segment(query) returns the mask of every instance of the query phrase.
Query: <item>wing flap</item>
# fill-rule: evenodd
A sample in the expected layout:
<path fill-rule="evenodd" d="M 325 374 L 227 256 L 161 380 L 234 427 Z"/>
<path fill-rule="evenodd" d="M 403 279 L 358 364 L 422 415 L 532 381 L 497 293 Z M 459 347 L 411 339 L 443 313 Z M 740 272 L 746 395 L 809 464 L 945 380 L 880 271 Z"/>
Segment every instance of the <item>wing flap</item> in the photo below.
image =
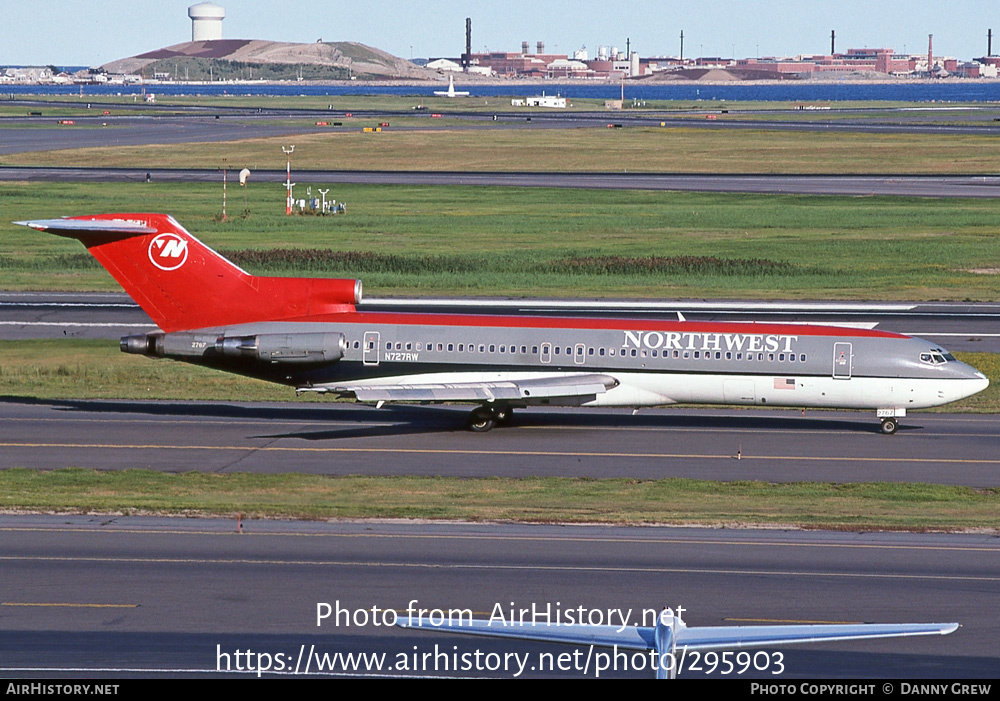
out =
<path fill-rule="evenodd" d="M 560 377 L 527 378 L 507 381 L 490 381 L 446 383 L 438 382 L 394 384 L 348 385 L 336 385 L 298 388 L 301 391 L 328 392 L 355 397 L 358 401 L 369 402 L 407 401 L 414 402 L 482 402 L 594 396 L 604 393 L 619 383 L 614 378 L 606 375 L 589 374 Z"/>

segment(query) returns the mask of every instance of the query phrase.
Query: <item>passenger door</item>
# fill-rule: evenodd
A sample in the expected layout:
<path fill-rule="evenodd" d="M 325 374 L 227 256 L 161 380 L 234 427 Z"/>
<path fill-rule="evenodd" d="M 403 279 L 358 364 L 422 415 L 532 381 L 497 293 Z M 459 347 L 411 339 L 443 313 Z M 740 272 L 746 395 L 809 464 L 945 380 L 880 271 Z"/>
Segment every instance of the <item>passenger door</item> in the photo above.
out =
<path fill-rule="evenodd" d="M 380 332 L 365 332 L 363 344 L 363 365 L 378 365 L 380 356 Z"/>
<path fill-rule="evenodd" d="M 852 344 L 848 342 L 839 342 L 834 344 L 833 373 L 832 375 L 834 379 L 851 379 L 852 373 Z"/>

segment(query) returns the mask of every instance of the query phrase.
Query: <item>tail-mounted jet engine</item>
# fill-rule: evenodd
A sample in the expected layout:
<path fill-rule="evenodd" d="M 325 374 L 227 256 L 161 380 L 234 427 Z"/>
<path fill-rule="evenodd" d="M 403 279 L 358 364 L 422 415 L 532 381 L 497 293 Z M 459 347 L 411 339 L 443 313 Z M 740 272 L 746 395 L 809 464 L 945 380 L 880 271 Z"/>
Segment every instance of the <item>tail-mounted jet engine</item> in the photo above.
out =
<path fill-rule="evenodd" d="M 217 362 L 241 362 L 298 365 L 319 365 L 337 362 L 345 355 L 347 344 L 344 334 L 336 332 L 277 333 L 231 336 L 193 332 L 175 332 L 124 336 L 120 339 L 121 352 L 158 357 L 211 360 Z"/>

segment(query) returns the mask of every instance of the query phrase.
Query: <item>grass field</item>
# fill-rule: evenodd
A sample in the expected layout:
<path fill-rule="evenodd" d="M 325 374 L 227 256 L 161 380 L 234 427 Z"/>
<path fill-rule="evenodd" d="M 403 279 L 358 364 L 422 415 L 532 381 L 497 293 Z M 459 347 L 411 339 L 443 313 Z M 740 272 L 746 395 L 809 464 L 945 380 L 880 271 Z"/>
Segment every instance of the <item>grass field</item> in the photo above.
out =
<path fill-rule="evenodd" d="M 209 515 L 282 518 L 386 518 L 624 524 L 778 525 L 841 530 L 942 530 L 995 529 L 1000 490 L 914 484 L 774 484 L 755 482 L 720 483 L 685 479 L 660 480 L 541 478 L 507 479 L 452 479 L 436 477 L 335 477 L 295 474 L 282 475 L 181 473 L 170 474 L 139 470 L 103 472 L 75 469 L 46 472 L 16 469 L 0 471 L 0 509 L 138 514 Z"/>
<path fill-rule="evenodd" d="M 137 209 L 168 212 L 209 245 L 228 252 L 263 251 L 239 260 L 255 274 L 360 276 L 369 295 L 418 294 L 687 298 L 936 299 L 995 300 L 1000 282 L 1000 203 L 994 200 L 758 195 L 522 188 L 339 185 L 328 196 L 348 203 L 348 214 L 332 217 L 284 216 L 284 190 L 279 184 L 250 183 L 250 217 L 220 222 L 221 184 L 124 183 L 115 185 L 66 183 L 0 183 L 0 272 L 5 289 L 119 289 L 76 242 L 8 224 L 14 220 Z M 681 270 L 656 259 L 715 258 L 723 264 Z M 243 193 L 235 186 L 230 188 L 229 213 L 236 215 L 243 210 Z M 579 263 L 612 258 L 626 265 L 598 266 Z M 278 255 L 273 249 L 315 250 L 316 254 Z M 332 256 L 328 252 L 357 252 L 357 256 Z"/>
<path fill-rule="evenodd" d="M 994 147 L 995 137 L 988 135 L 944 135 L 781 131 L 643 127 L 623 129 L 589 128 L 561 129 L 499 129 L 481 128 L 392 131 L 391 127 L 378 134 L 360 133 L 373 120 L 358 121 L 357 128 L 287 137 L 200 144 L 161 145 L 43 151 L 0 156 L 1 165 L 111 166 L 148 168 L 215 167 L 224 162 L 253 169 L 285 169 L 285 159 L 280 147 L 295 143 L 294 168 L 309 169 L 643 172 L 737 173 L 991 173 L 1000 172 L 1000 154 Z"/>

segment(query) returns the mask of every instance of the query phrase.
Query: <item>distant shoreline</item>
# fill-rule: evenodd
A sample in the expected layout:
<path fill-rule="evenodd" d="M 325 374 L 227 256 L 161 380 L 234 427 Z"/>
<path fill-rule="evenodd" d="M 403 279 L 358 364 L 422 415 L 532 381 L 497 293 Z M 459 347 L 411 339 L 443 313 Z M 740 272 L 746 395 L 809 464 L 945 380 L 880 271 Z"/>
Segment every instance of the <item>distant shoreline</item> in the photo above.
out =
<path fill-rule="evenodd" d="M 715 86 L 736 85 L 885 85 L 1000 84 L 1000 78 L 909 78 L 840 76 L 836 78 L 810 78 L 778 80 L 766 79 L 750 79 L 708 80 L 678 78 L 668 79 L 649 77 L 625 79 L 625 87 L 678 85 L 682 86 L 705 85 Z M 0 83 L 0 92 L 9 87 L 82 87 L 123 88 L 169 86 L 203 87 L 208 86 L 291 86 L 295 85 L 348 87 L 353 86 L 378 87 L 435 87 L 446 82 L 449 74 L 445 73 L 435 80 L 404 79 L 352 80 L 269 80 L 131 82 L 126 84 L 108 83 L 65 84 L 45 82 Z M 489 77 L 472 74 L 455 73 L 456 85 L 527 86 L 620 86 L 621 80 L 604 78 L 596 79 L 566 78 L 562 79 Z"/>

